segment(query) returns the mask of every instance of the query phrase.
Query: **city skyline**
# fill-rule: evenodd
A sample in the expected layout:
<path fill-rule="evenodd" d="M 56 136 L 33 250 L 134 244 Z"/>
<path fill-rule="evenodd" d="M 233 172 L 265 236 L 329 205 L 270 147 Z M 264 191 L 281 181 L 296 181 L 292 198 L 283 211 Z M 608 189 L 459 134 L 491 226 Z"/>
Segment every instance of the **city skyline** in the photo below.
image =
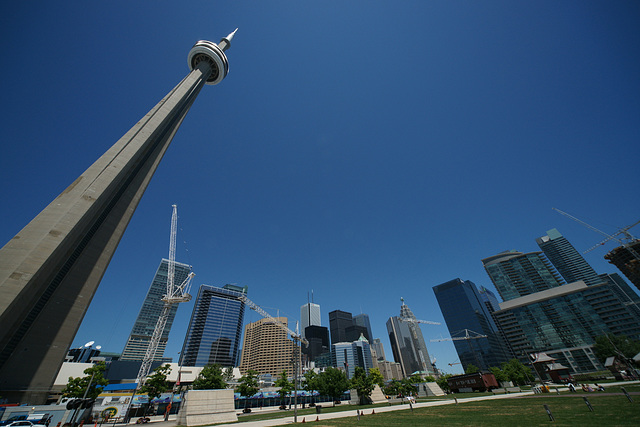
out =
<path fill-rule="evenodd" d="M 581 4 L 487 2 L 386 4 L 381 2 L 325 4 L 199 4 L 202 14 L 179 5 L 131 4 L 117 1 L 102 5 L 44 4 L 35 9 L 21 3 L 3 3 L 6 66 L 0 70 L 4 88 L 0 193 L 6 202 L 0 234 L 3 245 L 172 88 L 186 72 L 185 50 L 199 39 L 215 40 L 239 26 L 229 57 L 231 71 L 223 84 L 202 92 L 182 125 L 139 206 L 100 285 L 71 347 L 94 341 L 106 351 L 122 350 L 159 259 L 167 256 L 171 204 L 181 207 L 177 259 L 194 267 L 194 288 L 201 284 L 250 286 L 252 300 L 274 315 L 287 315 L 292 329 L 311 288 L 324 318 L 332 310 L 369 314 L 374 338 L 382 339 L 388 359 L 392 360 L 385 325 L 403 296 L 417 318 L 444 323 L 421 326 L 425 340 L 449 336 L 431 287 L 459 277 L 494 290 L 480 260 L 505 250 L 537 251 L 533 239 L 556 227 L 581 252 L 602 241 L 601 236 L 551 210 L 556 206 L 609 233 L 638 220 L 640 202 L 629 196 L 629 187 L 637 178 L 640 95 L 636 2 L 588 2 Z M 164 355 L 176 360 L 183 345 L 193 301 L 179 307 Z M 583 256 L 599 274 L 620 272 L 602 257 L 616 245 L 608 244 Z M 452 343 L 429 343 L 429 351 L 443 370 L 457 358 Z M 31 66 L 33 48 L 45 38 L 48 46 L 37 53 L 48 74 Z M 379 73 L 382 50 L 393 55 Z M 246 321 L 257 322 L 258 314 L 247 311 Z M 264 47 L 266 39 L 277 41 L 277 47 Z M 171 23 L 160 33 L 158 23 Z"/>

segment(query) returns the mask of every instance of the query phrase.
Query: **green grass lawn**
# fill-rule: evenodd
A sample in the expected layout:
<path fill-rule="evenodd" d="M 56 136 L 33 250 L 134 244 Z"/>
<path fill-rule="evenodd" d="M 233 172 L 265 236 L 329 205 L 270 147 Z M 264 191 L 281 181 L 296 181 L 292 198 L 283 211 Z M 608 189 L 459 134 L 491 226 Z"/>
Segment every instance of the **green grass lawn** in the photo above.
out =
<path fill-rule="evenodd" d="M 575 396 L 549 396 L 526 398 L 504 399 L 416 409 L 390 412 L 363 416 L 359 421 L 354 417 L 322 421 L 316 425 L 331 426 L 340 426 L 363 425 L 375 427 L 440 425 L 453 426 L 516 426 L 559 425 L 570 426 L 582 425 L 597 426 L 640 426 L 640 399 L 634 399 L 634 403 L 630 403 L 624 396 L 587 396 L 594 410 L 590 412 L 581 395 Z M 546 403 L 556 420 L 552 423 L 544 407 Z"/>
<path fill-rule="evenodd" d="M 558 394 L 551 387 L 551 393 L 526 397 L 463 403 L 410 410 L 408 405 L 402 405 L 407 409 L 383 413 L 370 414 L 377 407 L 390 405 L 386 404 L 359 406 L 343 404 L 332 407 L 330 403 L 323 405 L 321 414 L 333 412 L 361 409 L 365 414 L 359 421 L 354 417 L 326 420 L 313 424 L 319 426 L 346 426 L 350 425 L 371 426 L 417 426 L 430 425 L 463 426 L 487 426 L 586 425 L 602 427 L 634 425 L 640 427 L 640 384 L 625 385 L 626 392 L 632 393 L 633 404 L 623 395 L 619 386 L 608 387 L 604 384 L 607 389 L 605 393 L 562 392 Z M 288 417 L 293 417 L 293 410 L 255 414 L 240 415 L 239 422 Z M 316 421 L 316 408 L 298 409 L 298 423 L 304 418 L 306 422 Z M 417 403 L 435 400 L 454 400 L 452 395 L 419 399 Z M 488 395 L 492 393 L 464 393 L 455 395 L 460 399 Z M 556 421 L 551 422 L 543 405 L 548 405 Z M 590 411 L 583 398 L 587 397 L 594 411 Z"/>

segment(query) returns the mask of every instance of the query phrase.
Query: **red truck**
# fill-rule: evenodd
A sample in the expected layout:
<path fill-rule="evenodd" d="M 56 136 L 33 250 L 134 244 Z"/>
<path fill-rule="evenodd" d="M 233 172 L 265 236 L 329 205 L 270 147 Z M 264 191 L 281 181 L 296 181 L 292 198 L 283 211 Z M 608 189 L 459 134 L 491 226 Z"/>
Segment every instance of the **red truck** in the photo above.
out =
<path fill-rule="evenodd" d="M 477 373 L 453 376 L 447 379 L 448 384 L 451 391 L 454 392 L 468 391 L 470 389 L 474 391 L 480 391 L 484 392 L 500 387 L 495 377 L 492 373 L 481 373 Z"/>

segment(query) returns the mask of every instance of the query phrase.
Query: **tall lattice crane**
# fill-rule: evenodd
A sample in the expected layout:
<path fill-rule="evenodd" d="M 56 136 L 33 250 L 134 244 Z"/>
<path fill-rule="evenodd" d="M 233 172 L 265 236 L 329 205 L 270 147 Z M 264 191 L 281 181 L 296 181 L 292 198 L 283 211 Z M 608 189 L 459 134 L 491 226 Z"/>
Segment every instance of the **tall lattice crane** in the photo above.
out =
<path fill-rule="evenodd" d="M 174 284 L 175 272 L 175 259 L 176 247 L 177 225 L 177 207 L 174 203 L 171 224 L 166 294 L 162 298 L 164 305 L 155 327 L 135 382 L 139 385 L 143 385 L 146 379 L 149 374 L 152 363 L 160 342 L 171 309 L 174 304 L 190 301 L 191 297 L 189 293 L 191 280 L 196 275 L 191 271 L 186 279 L 179 285 Z"/>

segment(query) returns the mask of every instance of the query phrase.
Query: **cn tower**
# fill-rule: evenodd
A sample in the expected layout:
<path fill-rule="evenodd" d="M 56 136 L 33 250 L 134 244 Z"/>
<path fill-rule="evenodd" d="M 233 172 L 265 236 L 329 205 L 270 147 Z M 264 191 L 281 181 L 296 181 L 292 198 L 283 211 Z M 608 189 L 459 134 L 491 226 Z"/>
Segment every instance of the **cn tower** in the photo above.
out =
<path fill-rule="evenodd" d="M 117 142 L 69 186 L 0 250 L 0 395 L 11 403 L 45 404 L 50 390 L 94 294 L 133 214 L 156 169 L 179 127 L 203 86 L 219 84 L 228 74 L 229 66 L 225 51 L 229 48 L 236 30 L 216 44 L 209 41 L 198 41 L 187 55 L 190 73 Z"/>

